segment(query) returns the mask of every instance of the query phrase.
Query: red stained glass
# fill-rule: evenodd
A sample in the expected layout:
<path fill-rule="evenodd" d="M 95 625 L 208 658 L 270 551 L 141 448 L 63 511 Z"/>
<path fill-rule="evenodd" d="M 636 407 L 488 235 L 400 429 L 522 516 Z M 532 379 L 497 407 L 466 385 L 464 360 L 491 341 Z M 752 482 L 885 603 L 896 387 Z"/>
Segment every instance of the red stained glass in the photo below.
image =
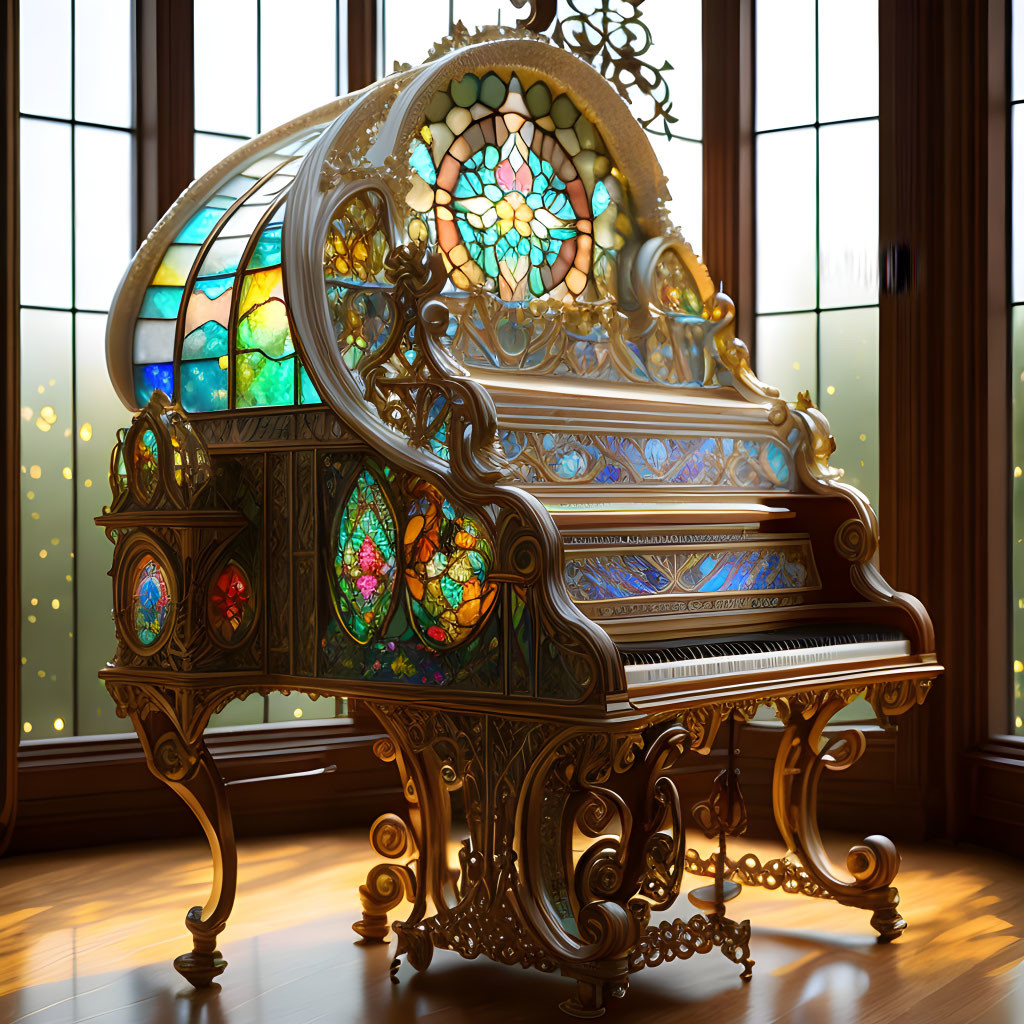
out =
<path fill-rule="evenodd" d="M 247 631 L 253 616 L 251 585 L 244 571 L 234 563 L 229 563 L 216 579 L 211 587 L 209 602 L 209 611 L 212 630 L 225 642 L 234 642 L 240 639 Z"/>

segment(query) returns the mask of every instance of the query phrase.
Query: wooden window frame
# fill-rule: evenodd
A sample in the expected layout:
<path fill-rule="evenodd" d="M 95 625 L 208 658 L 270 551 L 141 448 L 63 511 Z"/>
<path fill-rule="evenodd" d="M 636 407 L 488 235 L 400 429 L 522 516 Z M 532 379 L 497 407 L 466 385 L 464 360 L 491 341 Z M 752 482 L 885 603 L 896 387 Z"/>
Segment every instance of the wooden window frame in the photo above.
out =
<path fill-rule="evenodd" d="M 920 596 L 932 615 L 946 672 L 921 710 L 906 717 L 897 734 L 873 732 L 864 759 L 836 791 L 833 805 L 846 827 L 888 828 L 900 838 L 942 835 L 1024 853 L 1024 740 L 1005 735 L 1009 633 L 1007 558 L 1009 507 L 1008 389 L 1007 78 L 1009 0 L 896 0 L 880 3 L 880 246 L 901 246 L 915 259 L 916 275 L 910 289 L 880 299 L 880 422 L 890 455 L 881 467 L 880 500 L 885 512 L 881 567 L 894 585 Z M 17 146 L 18 112 L 17 3 L 5 5 L 0 35 L 4 58 L 2 167 L 6 216 L 0 216 L 0 240 L 4 248 L 4 371 L 2 545 L 5 651 L 0 717 L 4 746 L 0 795 L 0 851 L 11 836 L 14 782 L 21 776 L 23 822 L 15 850 L 134 838 L 140 834 L 132 808 L 155 799 L 135 736 L 49 739 L 19 748 L 18 681 L 20 672 L 18 303 Z M 737 333 L 754 348 L 754 0 L 704 0 L 704 261 L 737 302 Z M 301 828 L 324 824 L 324 800 L 333 807 L 331 825 L 364 817 L 400 798 L 393 778 L 371 755 L 372 732 L 331 722 L 251 727 L 219 731 L 210 745 L 229 761 L 232 777 L 337 761 L 345 769 L 303 785 L 298 812 L 291 783 L 238 787 L 236 812 L 255 829 Z M 181 103 L 181 60 L 191 61 L 191 2 L 139 5 L 139 140 L 139 232 L 141 237 L 192 177 L 192 103 Z M 374 0 L 349 0 L 349 88 L 361 88 L 376 77 L 376 5 Z M 187 815 L 155 803 L 147 835 L 192 834 Z M 770 737 L 749 729 L 743 749 L 756 762 L 770 762 Z M 874 802 L 883 786 L 893 795 L 883 808 Z M 74 786 L 75 775 L 90 779 L 88 792 Z M 753 772 L 748 797 L 757 797 L 758 773 Z"/>
<path fill-rule="evenodd" d="M 63 737 L 20 744 L 20 425 L 18 155 L 19 100 L 18 85 L 19 2 L 3 4 L 0 38 L 3 54 L 2 94 L 4 129 L 0 153 L 4 209 L 0 217 L 0 242 L 3 246 L 3 300 L 4 411 L 2 420 L 3 498 L 0 508 L 0 568 L 6 589 L 3 614 L 5 638 L 0 697 L 0 849 L 15 852 L 194 834 L 194 823 L 186 807 L 151 779 L 136 734 Z M 373 743 L 382 736 L 377 725 L 355 709 L 352 719 L 214 729 L 208 743 L 229 779 L 255 778 L 336 765 L 338 770 L 298 781 L 285 780 L 238 786 L 233 792 L 233 810 L 240 834 L 303 830 L 371 820 L 382 807 L 396 805 L 402 799 L 396 773 L 373 756 Z M 193 0 L 134 3 L 136 87 L 136 235 L 139 243 L 194 178 Z M 376 78 L 376 6 L 373 0 L 348 0 L 348 88 L 363 88 Z"/>

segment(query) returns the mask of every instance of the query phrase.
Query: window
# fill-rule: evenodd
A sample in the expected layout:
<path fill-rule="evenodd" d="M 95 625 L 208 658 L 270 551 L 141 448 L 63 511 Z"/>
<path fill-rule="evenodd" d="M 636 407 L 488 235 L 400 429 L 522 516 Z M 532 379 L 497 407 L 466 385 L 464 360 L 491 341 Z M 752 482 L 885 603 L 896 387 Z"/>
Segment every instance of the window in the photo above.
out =
<path fill-rule="evenodd" d="M 878 504 L 878 16 L 876 3 L 849 4 L 841 0 L 757 0 L 755 11 L 756 276 L 756 354 L 758 375 L 792 401 L 805 389 L 828 417 L 838 446 L 833 462 L 845 469 L 845 480 L 861 489 Z"/>
<path fill-rule="evenodd" d="M 106 733 L 126 729 L 96 674 L 114 647 L 109 578 L 111 546 L 92 520 L 109 498 L 107 472 L 112 437 L 127 418 L 107 379 L 104 343 L 106 310 L 133 251 L 133 118 L 134 92 L 131 0 L 36 0 L 21 5 L 21 377 L 22 447 L 22 737 L 29 740 L 71 733 Z"/>
<path fill-rule="evenodd" d="M 317 107 L 348 91 L 347 46 L 348 0 L 303 0 L 300 17 L 293 2 L 286 0 L 195 0 L 194 94 L 195 98 L 195 169 L 197 177 L 250 138 Z"/>
<path fill-rule="evenodd" d="M 1012 721 L 1007 731 L 1024 736 L 1024 1 L 1014 0 L 1012 7 L 1012 39 L 1010 81 L 1011 208 L 1012 212 L 1010 256 L 1011 276 L 1010 289 L 1011 399 L 1012 516 L 1012 645 L 1013 657 L 1010 704 Z"/>

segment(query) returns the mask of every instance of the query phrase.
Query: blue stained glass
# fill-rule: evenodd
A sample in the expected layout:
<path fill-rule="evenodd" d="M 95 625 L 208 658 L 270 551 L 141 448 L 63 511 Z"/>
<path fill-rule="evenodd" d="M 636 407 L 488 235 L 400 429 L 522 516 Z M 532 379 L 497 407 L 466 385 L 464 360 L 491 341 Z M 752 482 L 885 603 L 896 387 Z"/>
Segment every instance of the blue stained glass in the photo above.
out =
<path fill-rule="evenodd" d="M 780 560 L 778 554 L 771 554 L 766 558 L 753 583 L 753 589 L 758 590 L 773 588 L 778 588 L 784 585 L 784 579 L 780 573 L 770 579 Z"/>
<path fill-rule="evenodd" d="M 282 225 L 274 224 L 266 228 L 261 234 L 247 265 L 247 270 L 262 269 L 279 265 L 281 261 L 281 245 Z"/>
<path fill-rule="evenodd" d="M 426 183 L 433 186 L 436 182 L 436 170 L 430 152 L 424 144 L 418 141 L 414 144 L 410 157 L 410 165 Z"/>
<path fill-rule="evenodd" d="M 200 244 L 205 241 L 224 214 L 223 208 L 205 207 L 193 216 L 175 239 L 175 242 L 194 244 Z"/>
<path fill-rule="evenodd" d="M 300 400 L 301 404 L 320 404 L 322 400 L 313 382 L 304 367 L 300 365 Z"/>
<path fill-rule="evenodd" d="M 139 315 L 140 318 L 175 319 L 178 314 L 184 289 L 180 287 L 166 286 L 152 286 L 146 289 Z"/>
<path fill-rule="evenodd" d="M 655 439 L 649 439 L 645 445 L 645 455 L 647 462 L 657 470 L 663 465 L 667 456 L 667 450 L 665 445 L 662 441 Z"/>
<path fill-rule="evenodd" d="M 141 407 L 147 404 L 155 390 L 161 390 L 169 397 L 173 396 L 174 384 L 173 363 L 135 365 L 134 370 L 134 381 L 136 402 Z"/>
<path fill-rule="evenodd" d="M 598 181 L 594 189 L 592 200 L 592 209 L 595 218 L 601 214 L 607 208 L 612 200 L 603 181 Z"/>
<path fill-rule="evenodd" d="M 232 287 L 234 279 L 234 271 L 232 273 L 208 277 L 201 277 L 196 280 L 194 287 L 194 292 L 200 292 L 210 299 L 216 299 L 226 292 Z"/>
<path fill-rule="evenodd" d="M 782 484 L 787 484 L 789 477 L 789 469 L 785 453 L 778 445 L 773 442 L 769 442 L 767 446 L 767 457 L 769 466 L 776 477 Z"/>
<path fill-rule="evenodd" d="M 227 409 L 228 372 L 226 367 L 221 367 L 219 359 L 209 359 L 183 362 L 181 369 L 181 406 L 188 412 L 203 412 Z"/>
<path fill-rule="evenodd" d="M 208 359 L 227 355 L 228 349 L 228 338 L 226 329 L 220 324 L 214 321 L 208 321 L 205 325 L 192 331 L 183 339 L 182 360 Z"/>

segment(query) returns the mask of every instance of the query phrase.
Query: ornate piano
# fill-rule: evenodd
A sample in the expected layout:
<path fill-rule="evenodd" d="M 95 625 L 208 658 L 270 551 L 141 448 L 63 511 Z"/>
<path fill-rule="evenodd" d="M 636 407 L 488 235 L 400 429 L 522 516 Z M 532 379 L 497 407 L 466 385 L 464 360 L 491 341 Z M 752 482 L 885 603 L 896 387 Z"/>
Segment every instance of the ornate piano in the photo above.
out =
<path fill-rule="evenodd" d="M 937 673 L 932 626 L 920 601 L 890 589 L 876 567 L 877 520 L 865 496 L 841 481 L 826 420 L 805 394 L 792 408 L 752 373 L 746 347 L 733 336 L 734 308 L 665 214 L 666 183 L 645 133 L 604 75 L 527 27 L 449 36 L 426 61 L 253 139 L 190 186 L 154 229 L 126 272 L 108 319 L 108 369 L 133 422 L 119 433 L 110 464 L 111 504 L 97 519 L 112 541 L 117 654 L 101 673 L 120 713 L 133 720 L 152 771 L 191 807 L 210 841 L 215 869 L 210 899 L 185 917 L 194 945 L 174 965 L 194 986 L 206 985 L 226 967 L 217 947 L 234 899 L 237 860 L 225 784 L 203 740 L 209 717 L 233 699 L 271 690 L 351 697 L 376 716 L 386 736 L 375 751 L 400 771 L 408 810 L 375 821 L 370 842 L 382 859 L 361 888 L 361 937 L 383 941 L 397 906 L 395 963 L 425 969 L 435 948 L 561 973 L 578 982 L 566 1012 L 596 1017 L 636 970 L 719 948 L 750 977 L 749 923 L 729 916 L 728 905 L 744 884 L 814 895 L 866 910 L 883 941 L 901 934 L 894 844 L 876 835 L 851 848 L 845 871 L 828 862 L 817 830 L 817 786 L 823 771 L 847 769 L 865 749 L 859 730 L 825 731 L 838 711 L 864 695 L 883 724 L 921 702 Z M 788 855 L 766 864 L 727 852 L 746 820 L 733 758 L 736 728 L 766 708 L 781 720 L 772 802 Z M 684 809 L 675 772 L 708 757 L 717 738 L 729 753 L 706 801 Z M 448 857 L 453 803 L 464 808 L 467 836 L 454 862 Z M 663 920 L 690 876 L 700 877 L 690 914 Z M 718 842 L 707 859 L 686 844 L 687 827 Z"/>

